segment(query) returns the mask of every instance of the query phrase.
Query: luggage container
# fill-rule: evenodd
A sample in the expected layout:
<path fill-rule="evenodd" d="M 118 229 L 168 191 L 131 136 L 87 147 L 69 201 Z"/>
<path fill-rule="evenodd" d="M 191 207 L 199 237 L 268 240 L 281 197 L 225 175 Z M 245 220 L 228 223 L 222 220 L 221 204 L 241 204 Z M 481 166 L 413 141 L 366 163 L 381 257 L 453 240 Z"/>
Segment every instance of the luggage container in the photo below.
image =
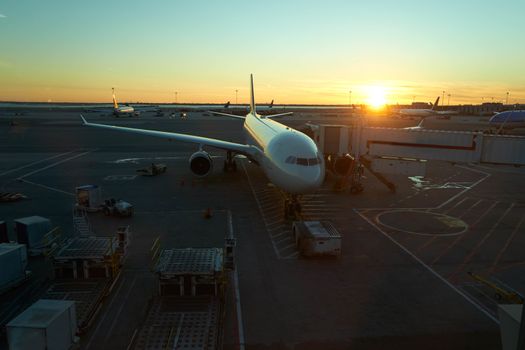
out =
<path fill-rule="evenodd" d="M 295 241 L 300 254 L 307 257 L 313 256 L 332 255 L 339 257 L 341 254 L 341 236 L 332 224 L 327 221 L 295 221 L 292 226 L 292 230 Z"/>
<path fill-rule="evenodd" d="M 25 245 L 13 243 L 2 243 L 0 246 L 0 293 L 8 289 L 17 285 L 26 279 L 28 273 L 26 273 L 27 259 L 27 253 Z"/>
<path fill-rule="evenodd" d="M 76 336 L 77 330 L 75 304 L 73 301 L 40 299 L 15 318 L 9 322 L 6 326 L 8 342 L 10 350 L 65 350 L 70 349 L 77 340 Z"/>
<path fill-rule="evenodd" d="M 46 234 L 51 231 L 51 222 L 49 219 L 39 216 L 33 216 L 29 217 L 21 218 L 14 220 L 18 243 L 26 244 L 28 250 L 41 248 L 44 243 L 43 239 Z"/>
<path fill-rule="evenodd" d="M 84 185 L 76 188 L 76 205 L 80 208 L 93 212 L 100 210 L 102 202 L 101 191 L 100 187 L 97 185 Z"/>

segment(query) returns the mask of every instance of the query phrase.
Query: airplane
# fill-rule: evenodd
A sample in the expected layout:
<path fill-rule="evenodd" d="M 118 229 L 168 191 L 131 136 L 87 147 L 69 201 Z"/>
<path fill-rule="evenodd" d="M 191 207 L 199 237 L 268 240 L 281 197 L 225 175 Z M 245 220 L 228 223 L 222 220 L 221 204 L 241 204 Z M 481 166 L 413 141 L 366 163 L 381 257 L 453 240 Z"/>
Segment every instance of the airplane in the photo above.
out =
<path fill-rule="evenodd" d="M 507 129 L 520 128 L 525 128 L 525 110 L 511 110 L 507 111 L 504 111 L 496 114 L 489 119 L 489 124 L 495 127 Z"/>
<path fill-rule="evenodd" d="M 115 89 L 112 87 L 113 105 L 112 110 L 107 108 L 97 108 L 87 109 L 86 112 L 109 112 L 117 117 L 126 117 L 138 116 L 140 112 L 155 111 L 161 110 L 157 107 L 133 107 L 128 105 L 120 106 L 119 105 L 116 99 L 115 93 Z"/>
<path fill-rule="evenodd" d="M 440 98 L 438 96 L 435 102 L 430 109 L 413 109 L 415 108 L 402 109 L 398 111 L 399 114 L 409 116 L 418 116 L 425 117 L 433 115 L 441 115 L 439 116 L 447 115 L 451 115 L 458 114 L 458 112 L 456 111 L 438 111 L 437 109 Z"/>
<path fill-rule="evenodd" d="M 217 115 L 237 119 L 243 121 L 243 130 L 246 136 L 246 143 L 237 143 L 194 135 L 90 123 L 81 115 L 82 122 L 86 126 L 158 137 L 172 140 L 197 144 L 199 149 L 189 157 L 190 170 L 196 175 L 202 177 L 211 173 L 213 169 L 213 163 L 211 155 L 202 148 L 208 146 L 226 151 L 226 159 L 224 163 L 224 171 L 235 171 L 237 167 L 234 158 L 234 154 L 244 156 L 254 163 L 260 166 L 270 182 L 286 193 L 285 206 L 285 216 L 290 217 L 296 217 L 301 211 L 298 196 L 315 191 L 322 184 L 325 173 L 324 157 L 313 140 L 303 133 L 272 119 L 291 114 L 290 112 L 263 116 L 257 113 L 254 94 L 253 75 L 250 75 L 250 112 L 244 116 L 215 112 L 211 112 Z"/>

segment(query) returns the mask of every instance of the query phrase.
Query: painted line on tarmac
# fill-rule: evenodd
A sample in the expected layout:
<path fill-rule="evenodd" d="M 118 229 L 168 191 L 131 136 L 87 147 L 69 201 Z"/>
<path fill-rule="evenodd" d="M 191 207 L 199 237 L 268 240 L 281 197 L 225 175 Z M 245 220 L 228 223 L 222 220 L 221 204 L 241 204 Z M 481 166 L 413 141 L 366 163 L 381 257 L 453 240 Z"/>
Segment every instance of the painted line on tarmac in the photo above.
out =
<path fill-rule="evenodd" d="M 412 253 L 404 246 L 393 238 L 387 233 L 378 226 L 372 221 L 364 215 L 363 216 L 357 208 L 353 210 L 362 218 L 368 222 L 371 226 L 375 228 L 384 236 L 392 242 L 426 269 L 437 278 L 454 291 L 461 296 L 467 301 L 491 320 L 497 324 L 499 324 L 499 320 L 479 305 L 476 301 L 472 299 L 458 288 L 451 283 L 442 276 L 428 265 Z"/>
<path fill-rule="evenodd" d="M 459 242 L 464 239 L 464 238 L 468 233 L 468 232 L 464 235 L 459 236 L 444 249 L 430 264 L 431 266 L 435 264 L 446 254 Z M 496 202 L 488 208 L 474 223 L 470 225 L 470 229 L 472 232 L 472 228 L 474 228 L 477 223 L 496 206 L 499 202 Z"/>
<path fill-rule="evenodd" d="M 517 203 L 513 202 L 498 219 L 494 224 L 489 231 L 477 244 L 470 252 L 465 258 L 461 264 L 451 275 L 452 276 L 460 273 L 466 266 L 474 256 L 479 249 L 487 240 L 490 237 L 497 227 L 503 220 L 516 204 Z"/>
<path fill-rule="evenodd" d="M 134 287 L 137 281 L 137 275 L 135 275 L 132 282 L 130 287 L 119 308 L 116 315 L 113 320 L 108 331 L 107 332 L 104 341 L 107 345 L 108 338 L 113 335 L 112 334 L 114 327 L 115 327 L 124 307 L 126 304 L 129 298 L 130 294 L 134 291 Z"/>
<path fill-rule="evenodd" d="M 474 172 L 480 173 L 484 175 L 486 175 L 480 179 L 472 184 L 471 186 L 467 187 L 438 206 L 434 209 L 439 209 L 443 207 L 449 203 L 453 201 L 460 196 L 478 185 L 489 177 L 491 176 L 491 174 L 483 171 L 470 168 L 465 166 L 457 165 L 457 167 L 465 169 Z"/>
<path fill-rule="evenodd" d="M 21 170 L 34 165 L 39 164 L 43 162 L 57 158 L 75 152 L 76 150 L 72 151 L 71 151 L 63 153 L 46 158 L 33 162 L 23 166 L 0 173 L 0 176 L 3 176 L 16 171 Z"/>
<path fill-rule="evenodd" d="M 520 227 L 525 220 L 525 216 L 523 216 L 516 226 L 511 234 L 500 251 L 499 252 L 489 271 L 489 274 L 492 274 L 495 270 L 498 263 L 504 253 L 510 244 L 510 243 L 518 231 Z"/>
<path fill-rule="evenodd" d="M 25 174 L 17 178 L 17 180 L 20 180 L 32 175 L 38 173 L 66 162 L 83 156 L 97 150 L 96 148 L 95 150 L 87 151 L 65 159 L 59 161 L 51 164 L 42 168 L 41 168 Z"/>
<path fill-rule="evenodd" d="M 239 282 L 237 268 L 234 268 L 234 282 L 235 296 L 236 308 L 238 333 L 239 337 L 239 350 L 245 350 L 245 343 L 244 330 L 242 318 L 242 314 L 240 297 Z M 234 237 L 232 218 L 231 212 L 228 210 L 228 226 L 230 233 L 230 237 Z"/>
<path fill-rule="evenodd" d="M 114 302 L 118 299 L 117 297 L 120 291 L 120 290 L 124 284 L 125 276 L 123 276 L 120 282 L 121 282 L 119 286 L 115 292 L 112 296 L 111 300 L 105 309 L 105 313 L 100 321 L 99 320 L 97 326 L 91 335 L 90 339 L 86 345 L 85 350 L 89 349 L 93 340 L 95 339 L 95 335 L 97 334 L 99 329 L 106 319 L 109 313 L 109 311 Z"/>
<path fill-rule="evenodd" d="M 272 239 L 270 234 L 268 230 L 267 221 L 262 207 L 254 188 L 250 177 L 248 173 L 245 165 L 243 161 L 242 163 L 241 163 L 245 173 L 248 180 L 248 183 L 251 189 L 253 195 L 258 207 L 263 221 L 265 225 L 265 229 L 272 244 L 272 246 L 276 255 L 279 259 L 281 258 L 280 254 L 273 239 Z"/>
<path fill-rule="evenodd" d="M 29 181 L 24 179 L 20 179 L 19 181 L 39 187 L 46 189 L 64 194 L 71 196 L 75 196 L 75 194 L 71 192 L 64 191 L 60 189 L 37 183 Z"/>

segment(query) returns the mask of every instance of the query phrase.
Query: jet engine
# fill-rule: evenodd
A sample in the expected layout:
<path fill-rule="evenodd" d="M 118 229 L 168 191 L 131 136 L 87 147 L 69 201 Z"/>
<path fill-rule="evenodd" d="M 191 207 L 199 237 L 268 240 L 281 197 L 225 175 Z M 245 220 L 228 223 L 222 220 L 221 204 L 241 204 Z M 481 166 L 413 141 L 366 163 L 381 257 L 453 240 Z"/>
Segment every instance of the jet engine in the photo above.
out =
<path fill-rule="evenodd" d="M 347 154 L 343 156 L 339 156 L 332 160 L 332 171 L 338 175 L 343 176 L 348 175 L 353 165 L 355 160 L 351 155 Z"/>
<path fill-rule="evenodd" d="M 198 176 L 203 177 L 207 175 L 212 172 L 213 168 L 213 162 L 211 156 L 207 152 L 203 151 L 199 151 L 192 154 L 189 161 L 190 165 L 190 168 L 193 173 Z"/>

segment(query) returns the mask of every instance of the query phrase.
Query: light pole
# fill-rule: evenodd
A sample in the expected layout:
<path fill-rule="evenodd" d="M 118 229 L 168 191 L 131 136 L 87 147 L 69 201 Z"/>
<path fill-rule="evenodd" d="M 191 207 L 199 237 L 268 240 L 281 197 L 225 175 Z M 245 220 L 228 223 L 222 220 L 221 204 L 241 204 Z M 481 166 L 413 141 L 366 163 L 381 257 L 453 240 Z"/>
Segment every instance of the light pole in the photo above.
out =
<path fill-rule="evenodd" d="M 235 102 L 236 106 L 238 103 L 238 89 L 235 90 L 236 95 Z"/>
<path fill-rule="evenodd" d="M 350 89 L 349 94 L 349 106 L 351 106 L 351 96 L 352 92 Z"/>
<path fill-rule="evenodd" d="M 509 92 L 506 92 L 506 100 L 505 104 L 508 105 L 509 96 Z"/>
<path fill-rule="evenodd" d="M 447 105 L 450 106 L 450 98 L 451 94 L 449 92 L 448 97 Z"/>
<path fill-rule="evenodd" d="M 442 105 L 444 105 L 444 102 L 445 92 L 443 89 L 442 94 Z"/>
<path fill-rule="evenodd" d="M 178 102 L 178 92 L 176 91 L 174 92 L 175 96 L 175 104 L 179 103 Z"/>

